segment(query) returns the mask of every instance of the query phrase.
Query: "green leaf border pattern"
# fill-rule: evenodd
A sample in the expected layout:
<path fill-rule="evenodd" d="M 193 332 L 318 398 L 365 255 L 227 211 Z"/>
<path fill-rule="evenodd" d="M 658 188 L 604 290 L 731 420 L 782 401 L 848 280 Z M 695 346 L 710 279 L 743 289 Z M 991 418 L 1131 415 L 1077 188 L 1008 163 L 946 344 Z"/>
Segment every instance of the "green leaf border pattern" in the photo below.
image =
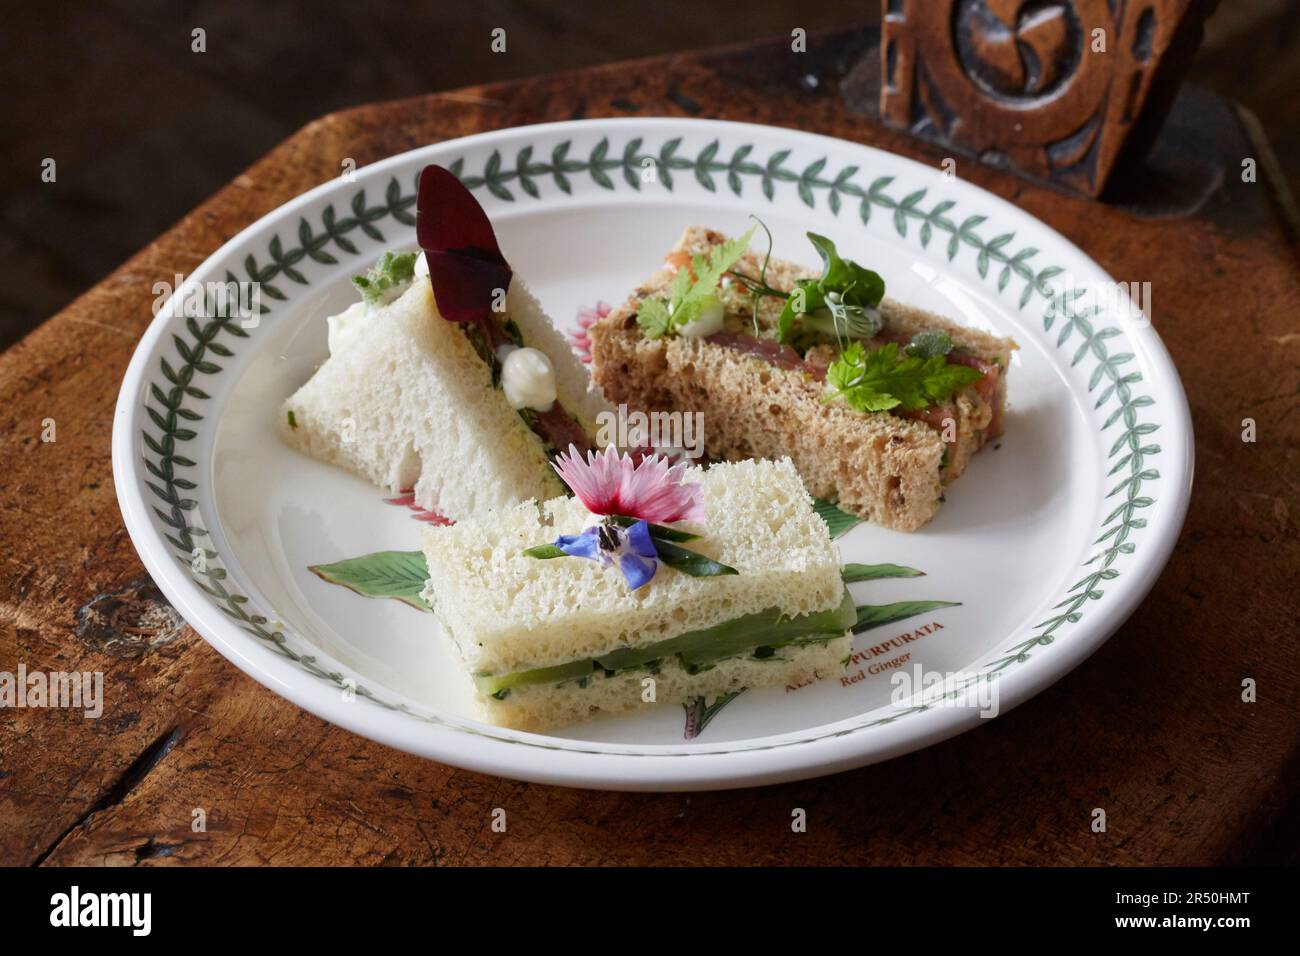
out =
<path fill-rule="evenodd" d="M 313 655 L 300 654 L 291 647 L 278 623 L 250 610 L 250 598 L 227 587 L 228 573 L 208 543 L 208 532 L 189 518 L 199 503 L 182 495 L 198 486 L 177 469 L 194 469 L 198 463 L 178 453 L 178 446 L 195 438 L 197 434 L 182 423 L 202 421 L 204 416 L 184 401 L 206 402 L 211 396 L 195 384 L 201 377 L 219 375 L 224 369 L 211 357 L 230 358 L 236 354 L 221 339 L 222 334 L 241 340 L 251 336 L 232 313 L 229 298 L 206 296 L 204 316 L 213 316 L 202 325 L 197 317 L 185 317 L 189 341 L 174 332 L 177 364 L 160 359 L 161 382 L 150 382 L 149 394 L 157 408 L 146 400 L 145 410 L 159 434 L 143 429 L 144 465 L 162 485 L 147 480 L 147 488 L 166 507 L 152 506 L 155 513 L 172 532 L 164 536 L 199 587 L 215 600 L 216 606 L 244 630 L 317 677 L 386 708 L 414 713 L 403 704 L 388 702 L 338 672 L 321 668 Z M 272 281 L 281 275 L 300 285 L 309 285 L 307 278 L 294 267 L 306 257 L 325 265 L 339 262 L 326 248 L 332 245 L 349 256 L 360 254 L 346 234 L 358 228 L 375 241 L 384 241 L 375 223 L 390 216 L 403 225 L 414 226 L 415 218 L 408 210 L 416 201 L 414 192 L 404 195 L 395 177 L 387 186 L 383 205 L 368 207 L 364 188 L 351 197 L 349 217 L 339 219 L 332 204 L 323 208 L 318 233 L 305 217 L 300 219 L 297 236 L 301 244 L 287 251 L 278 233 L 268 243 L 268 263 L 260 265 L 252 253 L 243 260 L 247 280 L 259 283 L 262 294 L 282 302 L 288 298 Z M 225 281 L 240 281 L 229 270 Z M 262 304 L 261 314 L 270 313 L 271 307 Z"/>
<path fill-rule="evenodd" d="M 471 190 L 482 189 L 503 202 L 515 202 L 521 194 L 540 199 L 539 181 L 549 180 L 563 193 L 572 194 L 574 176 L 587 175 L 600 189 L 615 190 L 619 180 L 636 191 L 655 183 L 672 192 L 676 174 L 689 174 L 708 192 L 725 188 L 743 199 L 747 182 L 756 183 L 765 200 L 773 201 L 778 185 L 793 187 L 801 203 L 813 210 L 821 197 L 834 217 L 851 204 L 864 226 L 876 211 L 888 216 L 899 238 L 915 237 L 923 249 L 942 237 L 949 262 L 966 247 L 974 252 L 977 272 L 1002 294 L 1014 280 L 1023 282 L 1016 299 L 1021 311 L 1035 298 L 1045 301 L 1044 330 L 1057 330 L 1056 348 L 1074 344 L 1073 366 L 1090 355 L 1097 361 L 1089 380 L 1089 393 L 1099 391 L 1094 409 L 1111 408 L 1101 431 L 1120 425 L 1107 457 L 1114 462 L 1107 476 L 1120 478 L 1105 496 L 1119 502 L 1101 523 L 1098 552 L 1084 564 L 1091 569 L 1053 609 L 1061 612 L 1036 625 L 1034 635 L 1006 649 L 980 673 L 990 679 L 1030 658 L 1035 648 L 1051 644 L 1063 626 L 1080 621 L 1088 602 L 1102 598 L 1102 584 L 1119 576 L 1116 560 L 1136 549 L 1131 537 L 1148 523 L 1141 515 L 1155 500 L 1142 492 L 1143 484 L 1160 476 L 1149 463 L 1162 449 L 1148 438 L 1160 426 L 1141 420 L 1140 411 L 1155 401 L 1134 389 L 1143 377 L 1126 367 L 1136 359 L 1131 352 L 1112 353 L 1107 343 L 1121 330 L 1094 324 L 1102 306 L 1079 307 L 1083 289 L 1057 289 L 1051 282 L 1064 268 L 1030 263 L 1040 250 L 1032 247 L 1013 249 L 1014 231 L 986 238 L 979 230 L 989 219 L 985 215 L 954 216 L 956 200 L 943 199 L 926 208 L 922 205 L 930 187 L 916 189 L 899 198 L 889 192 L 893 175 L 858 182 L 859 166 L 847 165 L 832 175 L 825 156 L 795 170 L 788 165 L 792 151 L 781 148 L 759 162 L 751 144 L 740 145 L 724 158 L 716 138 L 691 158 L 681 154 L 682 137 L 666 140 L 656 152 L 644 148 L 643 137 L 631 137 L 618 149 L 605 136 L 582 158 L 572 155 L 573 139 L 559 143 L 542 159 L 531 144 L 515 152 L 510 166 L 500 150 L 492 150 L 479 173 L 467 174 L 463 156 L 448 166 Z M 210 398 L 196 383 L 223 370 L 214 359 L 235 355 L 223 337 L 246 339 L 250 335 L 226 312 L 216 314 L 210 301 L 206 325 L 191 317 L 183 324 L 189 338 L 173 333 L 177 364 L 160 359 L 161 380 L 150 383 L 145 409 L 158 433 L 143 429 L 145 467 L 160 483 L 145 482 L 163 506 L 152 509 L 173 532 L 164 536 L 201 588 L 244 630 L 318 677 L 387 708 L 440 724 L 448 722 L 382 698 L 291 648 L 278 624 L 249 610 L 249 598 L 226 587 L 227 574 L 213 549 L 202 545 L 208 533 L 190 521 L 198 502 L 184 495 L 198 486 L 184 472 L 196 465 L 177 450 L 197 434 L 184 423 L 203 420 L 193 406 Z M 404 226 L 414 226 L 415 191 L 404 192 L 395 176 L 388 182 L 381 204 L 369 205 L 364 187 L 352 196 L 342 217 L 332 204 L 323 207 L 316 225 L 302 217 L 291 249 L 276 233 L 261 260 L 250 253 L 243 261 L 244 272 L 273 301 L 288 299 L 275 280 L 310 284 L 297 265 L 308 259 L 328 266 L 361 252 L 347 235 L 358 229 L 373 241 L 385 240 L 377 224 L 389 218 Z M 839 736 L 931 708 L 929 703 L 825 736 Z M 810 736 L 756 749 L 820 740 Z M 579 748 L 532 744 L 553 749 L 597 753 Z"/>

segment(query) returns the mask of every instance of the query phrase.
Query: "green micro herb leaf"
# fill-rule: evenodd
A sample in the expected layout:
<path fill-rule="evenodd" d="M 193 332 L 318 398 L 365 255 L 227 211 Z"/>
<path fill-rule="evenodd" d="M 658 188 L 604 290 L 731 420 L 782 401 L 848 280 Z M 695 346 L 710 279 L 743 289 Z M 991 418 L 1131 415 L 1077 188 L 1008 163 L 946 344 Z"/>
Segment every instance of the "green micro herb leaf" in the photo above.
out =
<path fill-rule="evenodd" d="M 567 553 L 557 546 L 552 544 L 545 544 L 528 548 L 522 551 L 520 555 L 538 559 L 549 559 L 567 556 Z"/>
<path fill-rule="evenodd" d="M 947 362 L 943 355 L 922 358 L 900 353 L 896 343 L 889 343 L 869 354 L 860 341 L 848 345 L 827 370 L 827 382 L 851 407 L 859 411 L 876 412 L 894 409 L 919 410 L 945 401 L 959 390 L 979 380 L 983 374 L 968 367 Z"/>
<path fill-rule="evenodd" d="M 908 355 L 923 358 L 928 358 L 938 355 L 946 355 L 952 351 L 954 345 L 950 336 L 943 330 L 927 330 L 915 334 L 905 350 Z"/>
<path fill-rule="evenodd" d="M 707 258 L 699 253 L 693 257 L 690 269 L 679 269 L 670 287 L 668 299 L 653 298 L 644 300 L 638 308 L 637 321 L 647 338 L 654 339 L 673 334 L 683 326 L 701 317 L 706 309 L 717 303 L 716 291 L 723 275 L 732 269 L 745 253 L 756 227 L 752 227 L 739 237 L 727 240 L 713 249 Z"/>
<path fill-rule="evenodd" d="M 672 327 L 671 315 L 668 310 L 668 303 L 661 299 L 645 299 L 640 305 L 637 315 L 637 321 L 647 338 L 657 339 L 669 333 Z"/>
<path fill-rule="evenodd" d="M 699 536 L 656 525 L 650 525 L 652 542 L 659 560 L 664 564 L 680 572 L 697 577 L 732 575 L 739 573 L 736 569 L 692 550 L 683 547 L 673 542 L 690 540 Z M 548 544 L 531 547 L 522 551 L 521 555 L 537 559 L 549 559 L 567 556 L 567 552 L 554 545 Z M 615 518 L 619 523 L 630 522 L 631 519 Z"/>
<path fill-rule="evenodd" d="M 696 552 L 656 537 L 651 538 L 659 560 L 678 571 L 696 577 L 734 575 L 739 573 L 736 569 Z"/>
<path fill-rule="evenodd" d="M 773 238 L 770 230 L 760 218 L 752 214 L 750 218 L 754 220 L 757 226 L 763 228 L 767 241 L 767 248 L 763 258 L 757 279 L 732 268 L 730 275 L 750 292 L 752 296 L 751 308 L 753 329 L 756 338 L 761 334 L 759 323 L 759 310 L 762 298 L 771 297 L 786 300 L 791 293 L 769 286 L 767 279 L 767 273 L 771 260 L 773 245 Z"/>
<path fill-rule="evenodd" d="M 682 543 L 698 539 L 700 535 L 698 534 L 653 523 L 648 522 L 647 527 L 652 538 L 669 542 Z M 630 527 L 640 519 L 619 515 L 611 515 L 612 520 L 623 527 Z"/>
<path fill-rule="evenodd" d="M 878 306 L 885 292 L 884 279 L 873 271 L 866 269 L 855 262 L 841 258 L 833 242 L 825 237 L 809 232 L 807 236 L 817 250 L 823 261 L 824 271 L 819 283 L 825 291 L 836 290 L 843 292 L 852 288 L 855 300 L 860 304 L 873 307 Z"/>
<path fill-rule="evenodd" d="M 364 301 L 370 304 L 384 304 L 391 301 L 413 281 L 417 253 L 411 252 L 397 253 L 385 252 L 380 259 L 365 275 L 353 277 L 352 282 L 360 291 Z"/>
<path fill-rule="evenodd" d="M 833 241 L 812 232 L 806 234 L 823 260 L 823 274 L 818 280 L 800 279 L 778 318 L 777 341 L 788 343 L 815 338 L 832 338 L 837 341 L 873 338 L 881 330 L 883 323 L 877 310 L 885 290 L 884 280 L 879 274 L 839 255 Z"/>

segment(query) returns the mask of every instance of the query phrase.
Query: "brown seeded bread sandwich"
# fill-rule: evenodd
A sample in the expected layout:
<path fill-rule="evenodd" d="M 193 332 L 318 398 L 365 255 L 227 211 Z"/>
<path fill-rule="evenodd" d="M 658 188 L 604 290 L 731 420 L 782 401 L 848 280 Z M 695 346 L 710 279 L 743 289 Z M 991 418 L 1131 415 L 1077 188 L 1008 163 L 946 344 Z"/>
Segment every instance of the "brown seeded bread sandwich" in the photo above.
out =
<path fill-rule="evenodd" d="M 792 311 L 780 296 L 816 280 L 819 273 L 788 261 L 770 260 L 750 249 L 717 282 L 713 321 L 680 327 L 677 334 L 662 334 L 665 310 L 669 316 L 685 282 L 677 283 L 679 270 L 708 273 L 709 260 L 728 242 L 724 234 L 690 226 L 670 252 L 663 267 L 635 290 L 627 302 L 591 327 L 592 375 L 607 400 L 636 410 L 703 412 L 706 455 L 717 460 L 791 457 L 811 495 L 836 502 L 840 508 L 890 528 L 910 531 L 921 527 L 937 513 L 945 488 L 964 471 L 974 454 L 1002 432 L 1006 400 L 1006 374 L 1015 342 L 959 325 L 944 317 L 879 296 L 858 312 L 860 335 L 861 353 L 888 366 L 888 374 L 918 390 L 889 410 L 871 410 L 897 400 L 860 387 L 868 375 L 846 376 L 837 360 L 849 357 L 844 336 L 804 334 L 796 338 L 779 334 L 782 316 Z M 908 376 L 924 376 L 918 348 L 924 339 L 941 342 L 942 355 L 925 368 L 938 371 L 922 384 Z M 831 276 L 833 244 L 810 234 L 825 262 L 824 279 Z M 836 259 L 835 270 L 851 269 L 884 285 L 877 275 Z M 843 295 L 846 303 L 863 283 L 855 278 Z M 653 304 L 660 325 L 646 321 L 647 303 Z M 766 289 L 754 308 L 756 284 Z M 832 382 L 853 384 L 838 393 Z"/>

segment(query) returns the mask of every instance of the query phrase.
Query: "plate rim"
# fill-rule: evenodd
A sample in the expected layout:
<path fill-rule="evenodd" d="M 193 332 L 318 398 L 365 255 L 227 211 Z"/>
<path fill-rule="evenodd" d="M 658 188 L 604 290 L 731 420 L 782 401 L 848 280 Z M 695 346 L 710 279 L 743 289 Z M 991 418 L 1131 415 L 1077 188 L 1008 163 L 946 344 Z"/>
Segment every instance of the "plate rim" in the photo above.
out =
<path fill-rule="evenodd" d="M 241 670 L 295 704 L 332 723 L 398 749 L 475 770 L 519 779 L 609 789 L 719 789 L 799 779 L 868 764 L 930 745 L 969 729 L 982 718 L 970 708 L 934 708 L 910 717 L 905 724 L 870 727 L 874 734 L 830 733 L 815 739 L 780 743 L 781 739 L 836 727 L 844 720 L 787 733 L 727 742 L 751 747 L 723 752 L 702 745 L 619 745 L 618 753 L 601 750 L 604 745 L 524 733 L 473 737 L 473 747 L 464 746 L 473 730 L 411 718 L 393 721 L 378 707 L 361 702 L 340 708 L 338 687 L 312 680 L 289 659 L 276 657 L 224 617 L 189 576 L 180 572 L 148 513 L 133 442 L 143 406 L 137 403 L 148 367 L 173 318 L 164 305 L 141 337 L 125 373 L 113 418 L 113 478 L 127 531 L 149 574 L 195 630 Z M 1194 435 L 1185 393 L 1168 350 L 1150 325 L 1127 330 L 1150 359 L 1145 371 L 1158 372 L 1164 412 L 1183 454 L 1162 459 L 1162 473 L 1168 462 L 1168 519 L 1144 538 L 1143 559 L 1127 568 L 1124 593 L 1045 655 L 1035 655 L 1000 679 L 1000 712 L 1006 712 L 1055 683 L 1100 647 L 1131 615 L 1158 580 L 1179 537 L 1189 503 L 1194 459 Z M 875 146 L 785 127 L 722 120 L 646 117 L 562 121 L 505 128 L 420 146 L 357 169 L 356 178 L 380 176 L 426 152 L 459 148 L 467 151 L 491 142 L 578 132 L 662 127 L 789 137 L 880 155 L 929 179 L 939 175 L 933 167 Z M 256 232 L 271 233 L 282 220 L 290 222 L 299 210 L 345 186 L 337 176 L 267 212 L 223 243 L 185 278 L 203 275 Z M 998 213 L 1034 223 L 1086 268 L 1108 277 L 1106 270 L 1048 223 L 974 184 L 962 181 L 960 188 Z M 767 759 L 772 749 L 795 756 L 782 762 Z"/>

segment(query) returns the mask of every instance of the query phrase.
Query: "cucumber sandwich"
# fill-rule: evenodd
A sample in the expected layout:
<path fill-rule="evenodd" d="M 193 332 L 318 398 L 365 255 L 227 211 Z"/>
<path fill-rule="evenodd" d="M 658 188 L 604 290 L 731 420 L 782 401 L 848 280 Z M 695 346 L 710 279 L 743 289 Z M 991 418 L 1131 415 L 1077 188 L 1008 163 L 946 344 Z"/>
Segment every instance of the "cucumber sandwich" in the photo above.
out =
<path fill-rule="evenodd" d="M 584 368 L 534 297 L 504 260 L 487 216 L 468 190 L 447 170 L 431 165 L 421 174 L 417 203 L 417 232 L 421 251 L 388 253 L 365 274 L 354 279 L 362 300 L 328 320 L 330 358 L 280 408 L 280 430 L 285 442 L 307 454 L 355 473 L 390 492 L 413 490 L 415 504 L 454 520 L 531 498 L 544 499 L 563 492 L 549 458 L 571 444 L 585 448 L 603 404 Z"/>
<path fill-rule="evenodd" d="M 720 463 L 705 469 L 650 458 L 637 465 L 609 451 L 583 458 L 574 450 L 555 465 L 577 497 L 522 504 L 450 526 L 426 528 L 423 543 L 430 579 L 423 596 L 437 614 L 464 667 L 486 722 L 536 732 L 580 722 L 596 714 L 624 712 L 762 686 L 796 684 L 842 671 L 849 656 L 856 610 L 842 581 L 838 552 L 790 460 Z"/>

